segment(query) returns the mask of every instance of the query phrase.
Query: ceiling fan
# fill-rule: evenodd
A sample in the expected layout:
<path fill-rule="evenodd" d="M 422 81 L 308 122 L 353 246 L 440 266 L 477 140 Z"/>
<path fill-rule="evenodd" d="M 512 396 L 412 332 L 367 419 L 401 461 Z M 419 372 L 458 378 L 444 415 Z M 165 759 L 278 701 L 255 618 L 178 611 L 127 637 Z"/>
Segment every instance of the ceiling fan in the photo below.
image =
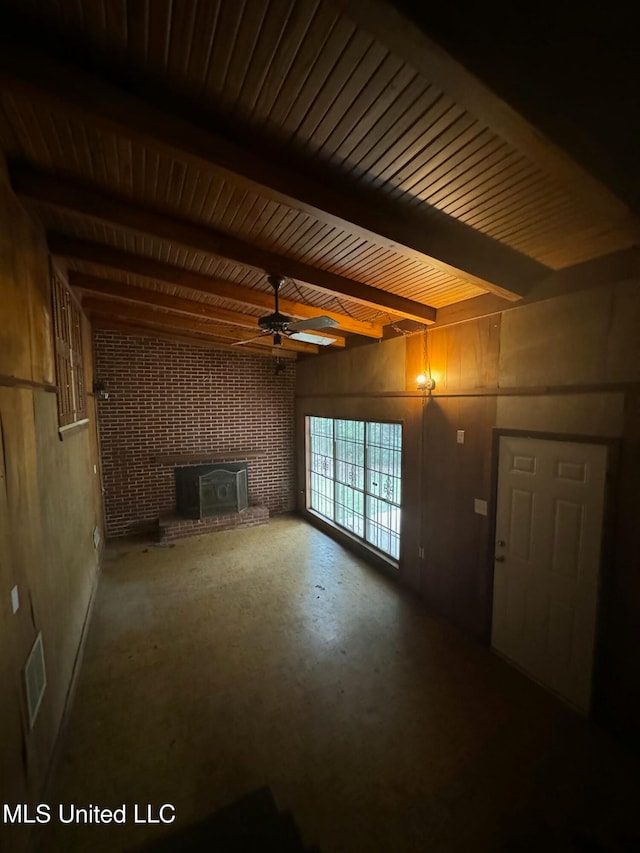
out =
<path fill-rule="evenodd" d="M 252 338 L 236 342 L 236 345 L 248 344 L 265 336 L 272 335 L 274 346 L 281 346 L 283 336 L 320 345 L 330 345 L 336 339 L 314 335 L 305 335 L 304 331 L 317 331 L 338 325 L 338 321 L 328 316 L 324 315 L 306 319 L 295 320 L 279 311 L 279 291 L 285 280 L 282 276 L 272 274 L 268 276 L 268 280 L 274 290 L 275 302 L 275 308 L 274 312 L 258 319 L 258 324 L 263 331 L 258 335 Z"/>

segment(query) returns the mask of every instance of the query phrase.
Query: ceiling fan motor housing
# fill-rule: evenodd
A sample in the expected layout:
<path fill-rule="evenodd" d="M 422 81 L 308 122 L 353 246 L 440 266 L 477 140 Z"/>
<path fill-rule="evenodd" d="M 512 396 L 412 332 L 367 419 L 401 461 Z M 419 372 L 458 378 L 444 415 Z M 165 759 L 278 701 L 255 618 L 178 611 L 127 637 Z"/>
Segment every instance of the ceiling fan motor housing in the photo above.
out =
<path fill-rule="evenodd" d="M 263 329 L 267 331 L 280 332 L 286 332 L 291 321 L 291 318 L 279 312 L 275 312 L 258 319 L 258 325 Z"/>

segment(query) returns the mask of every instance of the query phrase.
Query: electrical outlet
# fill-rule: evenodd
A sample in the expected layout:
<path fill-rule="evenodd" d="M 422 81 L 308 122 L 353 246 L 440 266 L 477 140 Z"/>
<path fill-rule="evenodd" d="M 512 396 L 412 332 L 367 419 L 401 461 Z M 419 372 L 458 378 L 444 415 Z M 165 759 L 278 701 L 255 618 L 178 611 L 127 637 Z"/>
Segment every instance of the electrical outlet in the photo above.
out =
<path fill-rule="evenodd" d="M 11 597 L 12 613 L 14 614 L 18 611 L 19 607 L 19 594 L 18 587 L 16 584 L 11 590 Z"/>
<path fill-rule="evenodd" d="M 456 440 L 458 444 L 464 444 L 465 440 L 465 431 L 463 430 L 457 430 Z"/>

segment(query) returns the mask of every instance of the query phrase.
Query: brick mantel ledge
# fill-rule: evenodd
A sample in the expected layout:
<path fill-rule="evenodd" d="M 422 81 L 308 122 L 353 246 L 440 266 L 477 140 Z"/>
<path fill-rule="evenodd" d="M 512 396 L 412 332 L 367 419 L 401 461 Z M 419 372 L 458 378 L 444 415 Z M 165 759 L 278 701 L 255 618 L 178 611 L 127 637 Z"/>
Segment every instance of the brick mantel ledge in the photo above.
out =
<path fill-rule="evenodd" d="M 261 458 L 267 456 L 265 451 L 236 450 L 238 451 L 209 452 L 204 451 L 188 454 L 160 455 L 153 457 L 153 461 L 161 465 L 175 466 L 186 465 L 193 465 L 202 463 L 217 462 L 247 461 L 253 459 Z"/>

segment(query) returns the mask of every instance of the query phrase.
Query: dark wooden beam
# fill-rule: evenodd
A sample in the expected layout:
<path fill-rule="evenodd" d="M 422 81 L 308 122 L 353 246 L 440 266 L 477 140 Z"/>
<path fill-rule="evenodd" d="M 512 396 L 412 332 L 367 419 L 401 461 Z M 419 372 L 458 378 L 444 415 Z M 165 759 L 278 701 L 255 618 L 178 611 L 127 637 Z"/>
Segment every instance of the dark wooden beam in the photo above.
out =
<path fill-rule="evenodd" d="M 50 232 L 47 236 L 49 249 L 52 254 L 73 261 L 79 261 L 151 280 L 164 282 L 194 291 L 231 300 L 242 305 L 264 309 L 267 314 L 273 310 L 274 300 L 272 292 L 253 289 L 230 282 L 196 273 L 158 261 L 102 245 Z M 358 320 L 347 315 L 280 298 L 280 310 L 293 317 L 307 319 L 323 314 L 338 321 L 338 329 L 371 338 L 380 339 L 383 333 L 381 324 Z"/>
<path fill-rule="evenodd" d="M 235 342 L 250 341 L 252 346 L 273 348 L 273 343 L 270 336 L 254 340 L 255 336 L 252 332 L 243 330 L 234 326 L 198 321 L 161 310 L 105 299 L 89 298 L 83 300 L 82 306 L 87 315 L 97 314 L 114 317 L 129 321 L 146 323 L 199 334 L 230 340 Z M 319 348 L 315 345 L 283 338 L 282 345 L 284 349 L 318 355 Z"/>
<path fill-rule="evenodd" d="M 82 218 L 163 240 L 212 256 L 221 257 L 271 273 L 276 273 L 299 280 L 318 290 L 340 295 L 373 308 L 425 322 L 433 322 L 437 313 L 432 307 L 310 265 L 256 246 L 224 233 L 165 215 L 155 210 L 136 206 L 127 201 L 58 177 L 24 167 L 11 169 L 11 179 L 14 190 L 21 197 L 62 210 Z"/>
<path fill-rule="evenodd" d="M 258 355 L 262 358 L 277 356 L 288 361 L 296 361 L 298 355 L 290 350 L 276 349 L 269 350 L 265 347 L 254 347 L 249 344 L 241 347 L 235 347 L 230 344 L 207 335 L 199 335 L 192 332 L 188 334 L 182 334 L 170 331 L 161 326 L 142 322 L 133 323 L 94 313 L 91 318 L 91 323 L 94 329 L 99 329 L 109 332 L 121 332 L 127 335 L 140 335 L 144 337 L 168 341 L 209 350 L 240 353 L 242 355 Z"/>
<path fill-rule="evenodd" d="M 68 277 L 70 285 L 84 293 L 99 297 L 136 304 L 142 304 L 197 318 L 202 318 L 238 326 L 244 329 L 250 329 L 253 334 L 259 334 L 261 330 L 256 316 L 244 314 L 197 301 L 174 296 L 158 291 L 129 285 L 86 274 L 70 271 Z M 310 330 L 307 334 L 318 337 L 331 336 L 331 328 L 324 333 Z M 345 339 L 337 337 L 331 346 L 345 347 Z"/>
<path fill-rule="evenodd" d="M 380 243 L 406 256 L 414 257 L 458 278 L 508 298 L 517 299 L 524 295 L 532 282 L 540 278 L 546 269 L 543 265 L 483 234 L 433 207 L 426 213 L 407 210 L 406 206 L 376 194 L 375 199 L 356 185 L 345 186 L 315 179 L 300 169 L 294 171 L 268 159 L 257 148 L 244 148 L 224 137 L 223 133 L 206 130 L 111 86 L 26 45 L 13 42 L 0 47 L 0 89 L 17 92 L 64 109 L 101 128 L 129 138 L 209 172 L 213 170 L 241 185 L 266 197 L 301 210 L 368 240 Z"/>
<path fill-rule="evenodd" d="M 92 328 L 101 330 L 121 332 L 125 334 L 142 336 L 154 339 L 166 340 L 210 350 L 232 352 L 248 355 L 257 355 L 261 357 L 276 355 L 282 359 L 294 362 L 297 358 L 297 353 L 292 351 L 279 349 L 271 351 L 263 347 L 255 347 L 248 345 L 237 347 L 219 340 L 213 339 L 209 336 L 202 336 L 194 333 L 184 334 L 170 331 L 162 327 L 142 322 L 133 323 L 94 313 L 91 318 Z"/>

